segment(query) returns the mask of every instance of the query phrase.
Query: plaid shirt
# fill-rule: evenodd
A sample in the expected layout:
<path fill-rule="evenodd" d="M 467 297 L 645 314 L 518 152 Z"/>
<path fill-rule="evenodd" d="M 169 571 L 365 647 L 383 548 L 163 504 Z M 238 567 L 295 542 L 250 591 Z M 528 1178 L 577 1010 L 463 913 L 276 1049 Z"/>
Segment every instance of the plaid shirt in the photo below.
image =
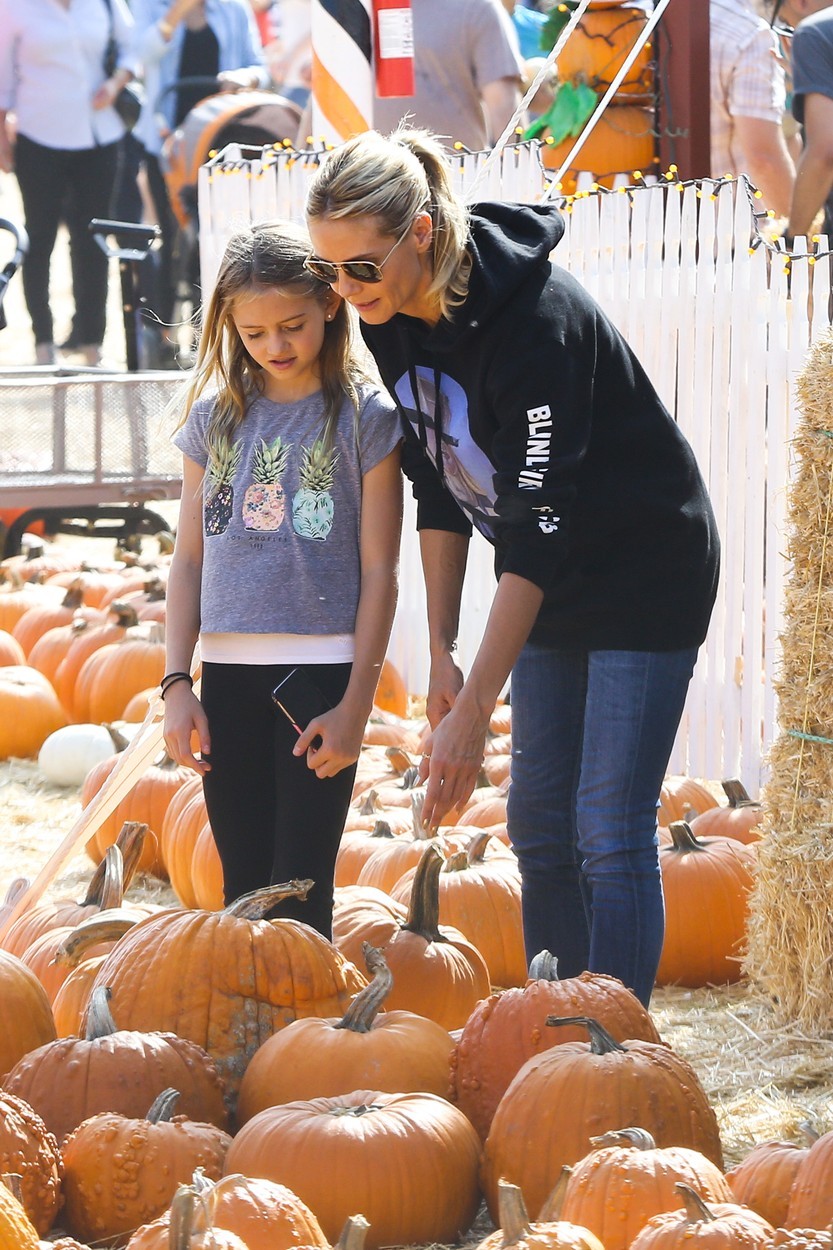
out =
<path fill-rule="evenodd" d="M 711 144 L 711 172 L 714 177 L 745 172 L 747 167 L 744 153 L 735 134 L 734 117 L 743 116 L 781 123 L 786 105 L 785 73 L 779 41 L 766 22 L 757 15 L 749 0 L 710 0 Z"/>

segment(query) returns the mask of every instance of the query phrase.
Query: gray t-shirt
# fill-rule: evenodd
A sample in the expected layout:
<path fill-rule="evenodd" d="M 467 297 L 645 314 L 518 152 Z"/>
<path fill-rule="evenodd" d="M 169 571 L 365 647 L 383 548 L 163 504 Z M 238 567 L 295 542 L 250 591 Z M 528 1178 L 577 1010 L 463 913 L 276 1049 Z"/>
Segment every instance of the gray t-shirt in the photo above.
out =
<path fill-rule="evenodd" d="M 209 465 L 205 433 L 215 396 L 200 397 L 173 441 L 185 455 L 206 469 L 203 496 L 204 547 L 201 592 L 201 630 L 207 633 L 351 634 L 354 630 L 360 579 L 359 547 L 362 477 L 396 447 L 402 435 L 397 411 L 387 395 L 372 386 L 363 386 L 357 440 L 354 434 L 354 409 L 345 397 L 332 448 L 328 453 L 319 441 L 323 422 L 321 393 L 294 404 L 279 404 L 260 396 L 253 401 L 232 439 Z"/>
<path fill-rule="evenodd" d="M 414 48 L 415 96 L 376 98 L 373 105 L 373 126 L 382 133 L 393 131 L 404 116 L 412 114 L 411 124 L 430 129 L 441 137 L 460 142 L 472 150 L 482 150 L 488 143 L 481 97 L 482 87 L 503 78 L 521 78 L 523 67 L 516 36 L 509 17 L 500 0 L 414 0 L 412 11 Z"/>
<path fill-rule="evenodd" d="M 793 80 L 792 113 L 799 122 L 804 121 L 804 100 L 808 94 L 818 94 L 833 98 L 833 9 L 824 9 L 801 21 L 794 34 L 792 42 L 792 74 Z"/>

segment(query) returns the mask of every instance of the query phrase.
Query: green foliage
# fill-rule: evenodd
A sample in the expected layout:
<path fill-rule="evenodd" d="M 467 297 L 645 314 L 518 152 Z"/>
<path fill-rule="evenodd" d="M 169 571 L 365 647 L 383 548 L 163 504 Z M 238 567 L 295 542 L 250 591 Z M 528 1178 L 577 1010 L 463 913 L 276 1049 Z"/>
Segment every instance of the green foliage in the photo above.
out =
<path fill-rule="evenodd" d="M 525 140 L 537 137 L 548 130 L 555 144 L 561 143 L 564 139 L 578 136 L 595 109 L 598 99 L 596 93 L 585 83 L 566 81 L 557 87 L 553 102 L 549 109 L 532 123 L 522 135 Z"/>
<path fill-rule="evenodd" d="M 541 48 L 548 53 L 554 46 L 562 30 L 569 20 L 572 13 L 576 7 L 576 0 L 565 0 L 565 3 L 556 4 L 550 12 L 546 22 L 542 27 L 541 34 Z"/>

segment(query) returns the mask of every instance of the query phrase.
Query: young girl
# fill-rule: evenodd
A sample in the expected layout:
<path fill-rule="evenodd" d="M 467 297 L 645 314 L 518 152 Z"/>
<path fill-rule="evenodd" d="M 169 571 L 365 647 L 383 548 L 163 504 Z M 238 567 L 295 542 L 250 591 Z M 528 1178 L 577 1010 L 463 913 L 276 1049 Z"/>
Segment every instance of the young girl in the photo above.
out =
<path fill-rule="evenodd" d="M 223 866 L 226 902 L 272 882 L 309 877 L 316 882 L 306 901 L 287 901 L 275 913 L 303 920 L 330 937 L 334 862 L 352 789 L 355 767 L 394 613 L 401 510 L 398 421 L 393 404 L 365 378 L 352 352 L 349 313 L 339 296 L 303 268 L 311 246 L 303 230 L 283 223 L 249 229 L 234 236 L 227 247 L 205 320 L 195 373 L 185 398 L 186 417 L 173 439 L 184 455 L 181 513 L 168 590 L 167 669 L 163 684 L 165 739 L 171 757 L 202 774 L 209 819 Z M 272 690 L 296 667 L 312 680 L 332 709 L 314 717 L 299 734 L 273 703 Z M 203 664 L 200 701 L 194 696 L 188 672 L 198 633 Z M 192 731 L 199 739 L 200 758 L 192 754 Z"/>

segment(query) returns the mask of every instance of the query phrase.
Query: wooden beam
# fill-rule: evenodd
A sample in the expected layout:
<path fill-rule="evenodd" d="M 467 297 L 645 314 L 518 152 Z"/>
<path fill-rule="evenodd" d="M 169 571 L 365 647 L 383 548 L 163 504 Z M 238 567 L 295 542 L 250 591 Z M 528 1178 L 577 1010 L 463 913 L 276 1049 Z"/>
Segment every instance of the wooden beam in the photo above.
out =
<path fill-rule="evenodd" d="M 658 120 L 660 169 L 665 172 L 672 163 L 677 166 L 680 178 L 687 179 L 708 177 L 710 173 L 710 139 L 709 0 L 672 0 L 657 29 L 657 49 L 659 84 Z"/>

